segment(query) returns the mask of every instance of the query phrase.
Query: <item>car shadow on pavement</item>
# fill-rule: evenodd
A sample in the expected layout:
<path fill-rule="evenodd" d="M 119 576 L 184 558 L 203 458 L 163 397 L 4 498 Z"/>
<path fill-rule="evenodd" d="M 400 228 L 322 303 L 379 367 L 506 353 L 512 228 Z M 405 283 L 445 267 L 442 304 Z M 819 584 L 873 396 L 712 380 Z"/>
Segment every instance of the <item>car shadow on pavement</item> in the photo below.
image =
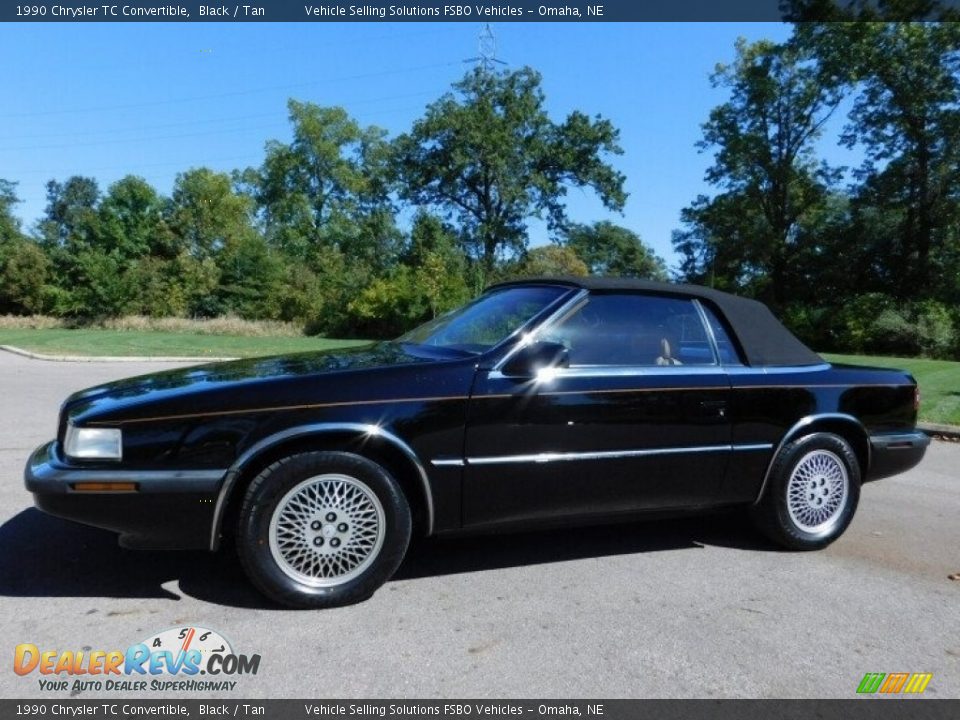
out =
<path fill-rule="evenodd" d="M 756 533 L 742 513 L 725 513 L 716 515 L 638 521 L 596 526 L 579 526 L 557 529 L 449 538 L 427 538 L 414 543 L 393 579 L 400 580 L 591 558 L 686 549 L 699 549 L 709 545 L 751 550 L 776 550 L 774 546 Z"/>
<path fill-rule="evenodd" d="M 102 597 L 180 600 L 179 591 L 198 600 L 234 607 L 269 609 L 279 607 L 264 598 L 249 584 L 232 552 L 211 553 L 200 551 L 138 551 L 119 548 L 114 534 L 55 518 L 30 507 L 0 526 L 0 597 Z M 404 580 L 597 557 L 686 549 L 693 550 L 708 545 L 754 550 L 770 550 L 774 548 L 753 532 L 740 513 L 603 526 L 444 539 L 430 538 L 414 542 L 394 579 Z"/>
<path fill-rule="evenodd" d="M 198 551 L 152 551 L 130 550 L 119 547 L 116 534 L 63 520 L 31 508 L 21 512 L 0 527 L 0 596 L 19 597 L 105 597 L 180 600 L 175 580 L 184 594 L 219 604 L 242 607 L 271 607 L 270 603 L 249 585 L 233 554 Z"/>

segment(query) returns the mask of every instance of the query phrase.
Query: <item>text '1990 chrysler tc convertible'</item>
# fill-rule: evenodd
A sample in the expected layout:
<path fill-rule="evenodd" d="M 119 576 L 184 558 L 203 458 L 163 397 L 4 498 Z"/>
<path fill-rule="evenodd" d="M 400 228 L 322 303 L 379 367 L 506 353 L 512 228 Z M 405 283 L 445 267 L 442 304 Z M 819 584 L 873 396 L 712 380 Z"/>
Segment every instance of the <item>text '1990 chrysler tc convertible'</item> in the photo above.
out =
<path fill-rule="evenodd" d="M 206 365 L 124 380 L 76 393 L 63 404 L 56 440 L 36 450 L 26 467 L 26 484 L 39 508 L 54 515 L 118 532 L 125 547 L 217 549 L 229 539 L 254 585 L 275 601 L 295 607 L 329 607 L 367 598 L 397 570 L 413 534 L 434 535 L 620 520 L 654 512 L 689 512 L 743 506 L 763 533 L 782 546 L 798 550 L 823 548 L 844 533 L 856 510 L 862 483 L 902 472 L 919 463 L 930 440 L 915 427 L 920 394 L 913 378 L 902 371 L 828 364 L 787 331 L 763 304 L 706 288 L 624 279 L 544 279 L 500 283 L 479 298 L 390 342 L 336 352 L 319 352 Z"/>

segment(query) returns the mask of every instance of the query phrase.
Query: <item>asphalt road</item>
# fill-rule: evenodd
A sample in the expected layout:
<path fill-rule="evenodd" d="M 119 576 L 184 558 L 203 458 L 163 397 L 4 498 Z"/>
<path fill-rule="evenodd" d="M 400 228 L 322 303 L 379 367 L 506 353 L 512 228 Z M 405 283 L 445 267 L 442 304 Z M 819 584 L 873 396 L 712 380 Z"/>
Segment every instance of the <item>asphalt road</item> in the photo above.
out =
<path fill-rule="evenodd" d="M 960 444 L 934 442 L 924 462 L 909 474 L 865 486 L 856 519 L 844 537 L 823 552 L 801 554 L 780 552 L 756 536 L 737 515 L 464 540 L 422 541 L 413 548 L 398 576 L 364 604 L 330 611 L 300 612 L 272 608 L 248 586 L 232 557 L 202 553 L 144 553 L 118 549 L 112 535 L 51 518 L 36 511 L 22 485 L 22 468 L 30 450 L 53 435 L 58 405 L 68 392 L 113 378 L 171 366 L 158 364 L 55 363 L 31 360 L 0 352 L 0 656 L 0 697 L 42 697 L 35 674 L 22 678 L 11 672 L 14 645 L 30 641 L 45 649 L 121 649 L 167 627 L 192 624 L 217 629 L 232 641 L 235 651 L 262 655 L 260 673 L 240 679 L 236 691 L 223 697 L 491 697 L 851 697 L 865 672 L 932 672 L 927 696 L 960 698 L 960 582 L 947 579 L 960 571 Z"/>

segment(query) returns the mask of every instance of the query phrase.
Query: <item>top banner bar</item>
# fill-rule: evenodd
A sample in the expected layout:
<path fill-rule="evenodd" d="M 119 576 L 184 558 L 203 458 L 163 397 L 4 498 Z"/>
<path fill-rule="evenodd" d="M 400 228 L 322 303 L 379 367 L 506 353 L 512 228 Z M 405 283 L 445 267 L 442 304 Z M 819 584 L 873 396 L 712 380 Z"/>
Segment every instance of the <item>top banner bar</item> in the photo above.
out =
<path fill-rule="evenodd" d="M 960 0 L 920 3 L 926 7 L 922 14 L 890 14 L 889 8 L 878 11 L 877 0 L 848 0 L 837 2 L 826 0 L 671 0 L 667 3 L 648 0 L 539 0 L 476 0 L 470 3 L 457 3 L 450 0 L 410 0 L 406 2 L 344 2 L 340 0 L 254 0 L 222 3 L 191 0 L 143 0 L 127 3 L 68 0 L 27 2 L 21 3 L 3 3 L 0 7 L 0 20 L 7 22 L 383 22 L 410 21 L 483 22 L 574 22 L 723 21 L 730 22 L 795 20 L 804 21 L 889 19 L 894 20 L 957 20 L 960 16 Z"/>

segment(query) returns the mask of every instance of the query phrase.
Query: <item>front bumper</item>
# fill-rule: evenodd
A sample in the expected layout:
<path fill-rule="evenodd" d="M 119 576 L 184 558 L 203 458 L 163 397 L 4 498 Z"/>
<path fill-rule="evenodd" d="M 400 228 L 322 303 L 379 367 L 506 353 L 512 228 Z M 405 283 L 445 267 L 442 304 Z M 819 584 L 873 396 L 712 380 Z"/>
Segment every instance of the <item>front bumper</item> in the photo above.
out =
<path fill-rule="evenodd" d="M 121 545 L 127 547 L 177 549 L 208 549 L 215 505 L 226 470 L 137 470 L 124 468 L 84 467 L 66 463 L 59 455 L 57 443 L 51 442 L 35 450 L 24 471 L 26 488 L 33 494 L 36 506 L 45 512 L 69 520 L 119 533 Z M 135 490 L 117 490 L 77 491 L 77 483 L 134 483 Z"/>
<path fill-rule="evenodd" d="M 905 432 L 870 435 L 871 462 L 866 480 L 871 481 L 902 473 L 916 466 L 922 459 L 930 442 L 930 437 L 920 431 Z"/>

